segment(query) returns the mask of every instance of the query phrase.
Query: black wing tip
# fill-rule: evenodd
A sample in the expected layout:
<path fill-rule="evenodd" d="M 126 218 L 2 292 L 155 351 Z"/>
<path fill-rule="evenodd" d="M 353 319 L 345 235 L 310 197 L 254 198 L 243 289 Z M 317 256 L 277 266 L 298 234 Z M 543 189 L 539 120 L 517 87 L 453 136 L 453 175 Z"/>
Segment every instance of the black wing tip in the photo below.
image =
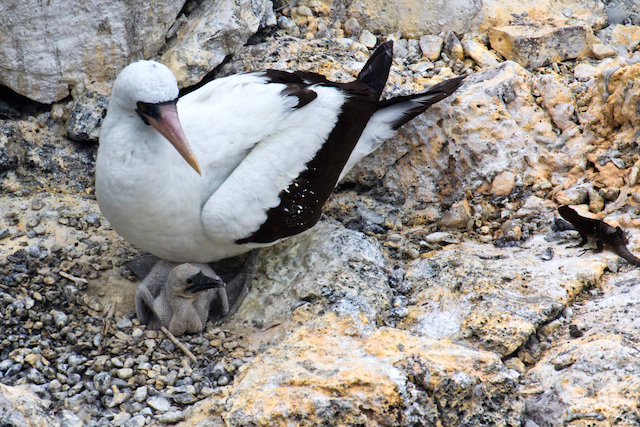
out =
<path fill-rule="evenodd" d="M 432 86 L 426 91 L 427 93 L 431 92 L 436 92 L 440 91 L 446 94 L 446 97 L 454 93 L 462 84 L 464 80 L 470 74 L 465 74 L 463 75 L 457 76 L 441 82 Z"/>
<path fill-rule="evenodd" d="M 386 84 L 393 59 L 393 40 L 388 40 L 385 42 L 381 43 L 371 56 L 359 74 L 357 80 L 365 84 L 375 92 L 379 98 Z"/>

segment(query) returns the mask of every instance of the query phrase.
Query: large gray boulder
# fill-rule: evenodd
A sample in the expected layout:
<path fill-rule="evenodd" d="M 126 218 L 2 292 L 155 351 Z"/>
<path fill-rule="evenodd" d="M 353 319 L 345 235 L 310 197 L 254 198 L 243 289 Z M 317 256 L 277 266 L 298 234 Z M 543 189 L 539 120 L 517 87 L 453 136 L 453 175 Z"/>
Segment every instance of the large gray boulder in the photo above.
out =
<path fill-rule="evenodd" d="M 51 103 L 67 97 L 74 88 L 80 93 L 87 83 L 114 78 L 121 69 L 132 61 L 155 56 L 165 42 L 165 36 L 185 2 L 184 0 L 163 1 L 153 0 L 133 0 L 125 2 L 115 2 L 107 0 L 80 0 L 56 1 L 25 0 L 20 2 L 0 1 L 0 33 L 2 37 L 0 44 L 0 84 L 6 85 L 16 92 L 38 102 Z"/>

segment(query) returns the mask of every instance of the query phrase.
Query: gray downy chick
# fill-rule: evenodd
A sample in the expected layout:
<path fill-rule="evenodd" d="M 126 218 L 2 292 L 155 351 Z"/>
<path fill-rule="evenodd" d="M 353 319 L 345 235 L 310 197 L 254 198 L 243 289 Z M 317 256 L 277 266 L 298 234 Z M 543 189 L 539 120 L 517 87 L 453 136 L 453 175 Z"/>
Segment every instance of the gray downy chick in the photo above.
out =
<path fill-rule="evenodd" d="M 181 335 L 185 333 L 198 333 L 204 329 L 211 304 L 215 298 L 219 297 L 224 312 L 228 312 L 229 308 L 224 283 L 212 269 L 207 264 L 181 264 L 160 260 L 151 270 L 136 292 L 136 310 L 141 324 L 148 324 L 149 329 L 159 329 L 161 325 L 166 327 L 175 335 Z"/>

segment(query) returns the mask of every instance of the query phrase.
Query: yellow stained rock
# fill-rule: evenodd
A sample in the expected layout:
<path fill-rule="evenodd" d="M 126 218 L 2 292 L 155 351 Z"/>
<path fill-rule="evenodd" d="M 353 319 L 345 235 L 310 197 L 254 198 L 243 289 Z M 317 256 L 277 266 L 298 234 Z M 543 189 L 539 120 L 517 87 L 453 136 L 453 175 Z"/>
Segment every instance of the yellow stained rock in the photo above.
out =
<path fill-rule="evenodd" d="M 538 28 L 526 25 L 508 25 L 494 28 L 489 31 L 489 39 L 492 48 L 509 60 L 515 61 L 524 67 L 534 69 L 555 62 L 559 62 L 569 59 L 577 59 L 592 55 L 592 45 L 599 42 L 589 27 L 584 25 L 550 26 Z"/>
<path fill-rule="evenodd" d="M 637 41 L 640 40 L 640 26 L 635 26 L 617 25 L 613 27 L 611 35 L 611 44 L 616 45 L 624 46 L 625 48 Z"/>

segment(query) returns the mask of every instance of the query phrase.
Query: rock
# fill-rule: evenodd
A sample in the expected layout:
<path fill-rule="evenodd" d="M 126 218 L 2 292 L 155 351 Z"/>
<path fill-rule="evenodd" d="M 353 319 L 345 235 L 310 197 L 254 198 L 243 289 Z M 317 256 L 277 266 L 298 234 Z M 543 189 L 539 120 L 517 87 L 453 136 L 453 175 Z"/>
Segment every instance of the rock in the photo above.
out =
<path fill-rule="evenodd" d="M 359 37 L 362 30 L 362 29 L 357 19 L 352 17 L 353 18 L 350 18 L 346 21 L 345 22 L 343 26 L 344 28 L 345 34 L 350 36 L 353 35 L 357 37 Z"/>
<path fill-rule="evenodd" d="M 132 327 L 133 325 L 132 321 L 127 317 L 121 317 L 116 323 L 116 327 L 120 329 L 127 329 Z"/>
<path fill-rule="evenodd" d="M 636 45 L 640 38 L 640 26 L 636 25 L 629 26 L 623 25 L 614 25 L 611 35 L 611 45 L 616 46 L 623 47 L 625 50 L 632 46 Z"/>
<path fill-rule="evenodd" d="M 181 411 L 169 411 L 159 416 L 158 419 L 161 423 L 165 423 L 172 424 L 184 420 L 185 416 L 185 414 Z"/>
<path fill-rule="evenodd" d="M 595 78 L 600 74 L 600 70 L 592 65 L 586 64 L 577 64 L 574 68 L 574 76 L 577 80 L 586 81 Z"/>
<path fill-rule="evenodd" d="M 134 399 L 138 402 L 144 402 L 147 398 L 148 393 L 148 389 L 147 386 L 143 386 L 137 388 L 134 394 Z"/>
<path fill-rule="evenodd" d="M 253 286 L 236 315 L 237 319 L 242 323 L 265 326 L 275 324 L 274 331 L 283 331 L 293 327 L 316 313 L 326 310 L 348 313 L 374 322 L 378 315 L 390 307 L 391 293 L 379 245 L 362 234 L 331 223 L 321 222 L 305 233 L 286 240 L 275 246 L 263 249 L 260 257 L 261 263 Z"/>
<path fill-rule="evenodd" d="M 449 31 L 446 36 L 444 40 L 443 51 L 447 56 L 451 60 L 464 60 L 465 56 L 464 48 L 463 47 L 455 33 L 453 31 Z"/>
<path fill-rule="evenodd" d="M 176 39 L 171 47 L 162 54 L 160 61 L 171 69 L 176 76 L 180 87 L 187 87 L 197 83 L 224 60 L 228 55 L 236 53 L 257 30 L 268 4 L 263 0 L 235 0 L 233 1 L 220 1 L 203 3 L 190 17 L 186 27 L 179 30 Z"/>
<path fill-rule="evenodd" d="M 147 405 L 154 409 L 156 412 L 163 413 L 168 412 L 171 406 L 170 402 L 166 399 L 162 397 L 154 396 L 156 397 L 152 397 L 147 400 Z"/>
<path fill-rule="evenodd" d="M 104 394 L 109 389 L 111 382 L 111 374 L 108 372 L 102 372 L 93 377 L 93 382 L 95 389 Z"/>
<path fill-rule="evenodd" d="M 491 194 L 498 196 L 507 196 L 511 194 L 515 189 L 515 183 L 516 175 L 511 171 L 507 170 L 498 174 L 493 180 L 491 186 Z"/>
<path fill-rule="evenodd" d="M 61 328 L 67 325 L 68 321 L 68 317 L 64 312 L 56 311 L 58 310 L 53 310 L 51 314 L 52 314 L 55 326 L 60 329 Z"/>
<path fill-rule="evenodd" d="M 578 59 L 588 56 L 592 53 L 592 45 L 598 42 L 589 27 L 580 25 L 571 25 L 560 27 L 553 27 L 535 28 L 527 26 L 511 25 L 490 29 L 489 38 L 492 48 L 509 60 L 515 61 L 524 67 L 531 69 L 535 69 L 554 62 L 559 62 L 569 59 Z"/>
<path fill-rule="evenodd" d="M 93 91 L 86 91 L 75 101 L 74 106 L 69 117 L 67 132 L 70 139 L 81 142 L 97 142 L 99 137 L 102 120 L 106 114 L 108 100 L 107 96 L 101 94 Z"/>
<path fill-rule="evenodd" d="M 0 181 L 0 191 L 11 192 L 27 189 L 38 191 L 55 187 L 60 191 L 71 193 L 93 186 L 94 162 L 93 153 L 89 150 L 78 150 L 71 141 L 65 138 L 61 138 L 49 127 L 42 128 L 35 121 L 21 120 L 14 121 L 0 121 L 0 170 L 8 171 L 8 176 Z M 19 172 L 17 176 L 13 172 Z"/>
<path fill-rule="evenodd" d="M 125 380 L 131 378 L 133 374 L 133 369 L 129 368 L 120 368 L 122 369 L 118 369 L 117 373 L 118 377 Z"/>
<path fill-rule="evenodd" d="M 390 143 L 384 144 L 370 156 L 362 160 L 345 179 L 362 184 L 383 180 L 384 184 L 394 195 L 403 197 L 405 207 L 410 208 L 417 203 L 437 204 L 444 200 L 451 204 L 463 197 L 465 188 L 477 188 L 483 183 L 490 183 L 497 174 L 507 170 L 522 176 L 541 173 L 542 162 L 551 162 L 550 168 L 559 172 L 570 161 L 561 153 L 551 156 L 547 155 L 549 145 L 558 140 L 548 113 L 537 104 L 532 94 L 531 74 L 515 63 L 508 61 L 497 66 L 469 76 L 461 88 L 452 96 L 440 102 L 401 128 Z"/>
<path fill-rule="evenodd" d="M 146 423 L 146 419 L 144 415 L 139 414 L 134 416 L 129 420 L 123 424 L 123 427 L 143 427 Z"/>
<path fill-rule="evenodd" d="M 0 424 L 12 427 L 24 426 L 45 427 L 60 427 L 61 423 L 56 419 L 52 417 L 50 412 L 43 404 L 42 400 L 32 393 L 24 386 L 11 387 L 0 383 Z"/>
<path fill-rule="evenodd" d="M 461 41 L 461 43 L 463 48 L 466 55 L 472 58 L 480 67 L 485 68 L 492 67 L 498 65 L 499 61 L 495 54 L 490 51 L 483 45 L 474 40 L 470 39 L 465 39 Z"/>
<path fill-rule="evenodd" d="M 598 59 L 602 59 L 610 57 L 615 57 L 616 55 L 616 51 L 612 47 L 599 43 L 595 43 L 592 47 L 592 51 L 594 56 Z"/>
<path fill-rule="evenodd" d="M 548 26 L 563 26 L 569 21 L 564 13 L 567 9 L 571 9 L 571 20 L 585 25 L 595 30 L 605 27 L 608 23 L 607 12 L 603 4 L 580 0 L 564 0 L 560 6 L 555 0 L 523 0 L 515 2 L 510 0 L 484 0 L 481 14 L 477 23 L 477 32 L 486 34 L 492 28 L 511 24 L 528 25 L 533 27 Z"/>
<path fill-rule="evenodd" d="M 409 315 L 396 326 L 435 339 L 468 339 L 483 349 L 505 356 L 511 354 L 528 341 L 532 332 L 555 318 L 572 298 L 601 277 L 607 265 L 602 259 L 581 259 L 560 246 L 554 246 L 556 256 L 542 264 L 535 252 L 542 252 L 549 245 L 540 234 L 526 241 L 529 248 L 525 250 L 514 248 L 499 249 L 490 244 L 469 244 L 449 245 L 429 258 L 414 260 L 408 268 L 403 281 L 413 286 L 412 297 L 416 298 L 416 304 L 409 306 Z"/>
<path fill-rule="evenodd" d="M 564 131 L 576 127 L 576 110 L 575 101 L 573 95 L 563 82 L 560 76 L 554 73 L 546 74 L 537 79 L 534 84 L 534 88 L 539 92 L 543 106 L 550 114 L 554 124 L 560 129 Z"/>
<path fill-rule="evenodd" d="M 377 43 L 377 38 L 371 32 L 366 29 L 364 29 L 361 33 L 359 38 L 359 42 L 365 46 L 369 48 L 374 48 Z"/>
<path fill-rule="evenodd" d="M 575 309 L 571 324 L 563 323 L 551 339 L 551 350 L 547 352 L 536 366 L 523 375 L 532 393 L 527 393 L 527 415 L 541 425 L 569 423 L 571 415 L 586 420 L 619 420 L 623 423 L 630 422 L 633 415 L 625 409 L 632 407 L 640 396 L 637 384 L 639 376 L 640 359 L 633 343 L 620 337 L 636 333 L 634 322 L 640 299 L 640 288 L 635 280 L 636 273 L 631 272 L 610 278 L 600 285 L 603 294 Z M 571 335 L 572 326 L 574 331 L 584 327 L 586 333 Z M 597 393 L 598 398 L 594 400 L 593 393 Z"/>
<path fill-rule="evenodd" d="M 429 35 L 425 35 L 421 37 L 420 36 L 419 45 L 424 57 L 430 61 L 436 61 L 440 56 L 444 42 L 442 38 L 438 36 Z"/>
<path fill-rule="evenodd" d="M 450 209 L 445 212 L 438 223 L 440 227 L 447 228 L 455 228 L 462 229 L 466 228 L 471 218 L 471 212 L 469 204 L 466 200 L 462 200 L 453 204 Z"/>
<path fill-rule="evenodd" d="M 122 426 L 130 420 L 132 416 L 129 413 L 125 412 L 120 412 L 116 414 L 111 422 L 113 426 L 117 426 L 118 427 Z"/>
<path fill-rule="evenodd" d="M 369 328 L 356 318 L 329 312 L 293 333 L 273 351 L 262 355 L 237 378 L 237 385 L 230 392 L 224 405 L 203 404 L 197 410 L 221 417 L 228 425 L 245 424 L 259 425 L 268 424 L 275 419 L 303 419 L 314 425 L 381 425 L 433 424 L 444 417 L 453 424 L 481 425 L 480 418 L 489 423 L 496 422 L 505 425 L 518 425 L 524 406 L 521 398 L 515 391 L 516 380 L 509 375 L 497 356 L 465 347 L 417 337 L 405 331 L 383 327 L 370 334 L 360 332 Z M 476 392 L 475 406 L 463 403 Z M 500 405 L 491 402 L 495 399 Z"/>
<path fill-rule="evenodd" d="M 522 229 L 518 220 L 509 220 L 504 223 L 502 227 L 502 233 L 504 238 L 508 241 L 520 241 L 522 238 Z"/>
<path fill-rule="evenodd" d="M 334 4 L 334 13 L 340 13 L 342 6 L 349 17 L 354 17 L 366 28 L 374 33 L 391 34 L 400 30 L 405 38 L 418 38 L 425 34 L 438 34 L 442 32 L 454 31 L 458 33 L 465 33 L 470 29 L 472 20 L 482 8 L 482 1 L 476 0 L 458 0 L 442 2 L 403 0 L 390 4 L 380 0 L 343 0 Z"/>
<path fill-rule="evenodd" d="M 132 61 L 155 56 L 165 41 L 165 34 L 176 18 L 184 1 L 165 2 L 136 0 L 124 3 L 105 0 L 95 0 L 89 4 L 81 0 L 68 1 L 63 8 L 36 0 L 28 0 L 12 6 L 6 5 L 2 7 L 3 20 L 0 24 L 0 32 L 6 36 L 0 46 L 0 63 L 6 64 L 0 72 L 0 83 L 9 87 L 14 91 L 31 99 L 43 103 L 51 103 L 67 97 L 72 89 L 81 92 L 85 80 L 94 81 L 114 78 L 119 71 Z M 56 41 L 42 44 L 43 40 Z"/>
<path fill-rule="evenodd" d="M 556 195 L 556 200 L 559 205 L 568 205 L 566 204 L 576 205 L 586 203 L 588 203 L 589 196 L 588 193 L 588 188 L 585 186 L 578 187 L 573 187 L 567 190 L 559 191 Z"/>
<path fill-rule="evenodd" d="M 60 422 L 60 427 L 84 427 L 84 422 L 73 412 L 71 410 L 63 409 L 58 415 Z"/>

